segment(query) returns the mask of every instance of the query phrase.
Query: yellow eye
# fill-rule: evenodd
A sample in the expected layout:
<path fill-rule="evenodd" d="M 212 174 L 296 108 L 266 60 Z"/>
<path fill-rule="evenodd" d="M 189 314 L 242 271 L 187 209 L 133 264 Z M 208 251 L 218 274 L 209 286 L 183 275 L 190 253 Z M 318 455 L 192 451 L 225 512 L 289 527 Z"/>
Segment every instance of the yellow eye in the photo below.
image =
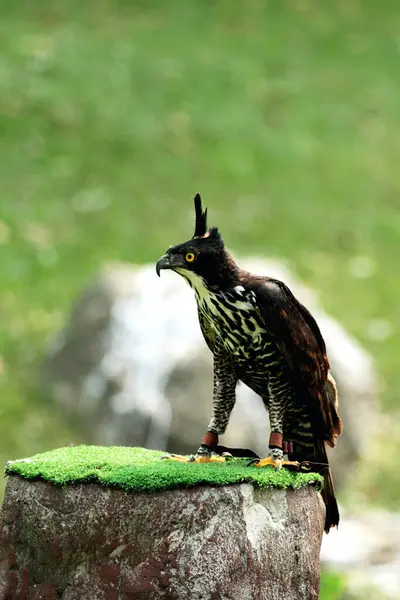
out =
<path fill-rule="evenodd" d="M 191 261 L 192 263 L 195 259 L 195 254 L 191 252 L 187 252 L 185 256 L 185 260 L 190 263 Z"/>

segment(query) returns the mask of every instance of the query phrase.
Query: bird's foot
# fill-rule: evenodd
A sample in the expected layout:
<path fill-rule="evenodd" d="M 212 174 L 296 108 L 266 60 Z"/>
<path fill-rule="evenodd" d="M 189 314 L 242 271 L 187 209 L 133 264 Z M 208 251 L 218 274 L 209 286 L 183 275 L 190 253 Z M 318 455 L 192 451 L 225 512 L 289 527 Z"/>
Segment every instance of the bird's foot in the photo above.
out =
<path fill-rule="evenodd" d="M 161 458 L 163 459 L 167 459 L 176 461 L 180 462 L 197 463 L 221 463 L 225 462 L 233 456 L 229 453 L 225 452 L 221 455 L 218 454 L 209 449 L 205 449 L 202 445 L 197 452 L 196 455 L 184 456 L 173 454 L 166 455 Z"/>
<path fill-rule="evenodd" d="M 275 458 L 272 456 L 268 456 L 267 458 L 261 459 L 253 459 L 248 462 L 248 466 L 264 467 L 269 466 L 273 466 L 277 470 L 281 470 L 282 466 L 286 467 L 298 469 L 300 465 L 300 463 L 296 461 L 287 461 L 280 458 Z"/>
<path fill-rule="evenodd" d="M 201 463 L 208 463 L 212 462 L 217 463 L 221 463 L 226 462 L 226 457 L 221 456 L 216 454 L 213 454 L 209 456 L 200 455 L 196 454 L 195 456 L 191 456 L 190 458 L 190 462 Z"/>
<path fill-rule="evenodd" d="M 217 463 L 226 462 L 226 458 L 218 455 L 203 456 L 201 455 L 190 455 L 190 457 L 171 454 L 172 455 L 166 455 L 162 457 L 162 460 L 166 459 L 180 462 L 193 463 L 208 463 L 212 462 Z"/>
<path fill-rule="evenodd" d="M 190 457 L 174 454 L 166 454 L 161 457 L 161 460 L 169 460 L 179 462 L 190 462 Z"/>
<path fill-rule="evenodd" d="M 249 466 L 252 465 L 259 467 L 272 466 L 277 470 L 281 470 L 283 466 L 290 468 L 299 469 L 299 462 L 295 461 L 284 460 L 283 449 L 274 447 L 276 448 L 270 448 L 269 456 L 267 458 L 256 460 L 258 459 L 251 460 L 248 464 Z"/>

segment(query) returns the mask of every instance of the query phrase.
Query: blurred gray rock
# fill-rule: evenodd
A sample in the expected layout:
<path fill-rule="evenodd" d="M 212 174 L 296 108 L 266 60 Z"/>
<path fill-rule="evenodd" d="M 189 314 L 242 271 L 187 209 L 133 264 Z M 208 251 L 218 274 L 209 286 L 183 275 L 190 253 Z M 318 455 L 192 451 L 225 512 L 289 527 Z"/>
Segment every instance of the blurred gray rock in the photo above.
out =
<path fill-rule="evenodd" d="M 43 373 L 43 385 L 58 404 L 83 430 L 89 443 L 145 446 L 180 453 L 195 452 L 211 416 L 212 373 L 212 357 L 203 340 L 198 323 L 195 302 L 192 291 L 178 275 L 167 271 L 157 278 L 154 266 L 136 266 L 119 264 L 108 267 L 76 302 L 64 330 L 57 336 L 48 352 Z M 276 261 L 241 259 L 240 264 L 256 273 L 269 275 L 285 281 L 297 296 L 314 314 L 326 340 L 333 373 L 338 385 L 340 396 L 340 412 L 344 422 L 344 432 L 331 456 L 336 483 L 340 485 L 352 465 L 366 453 L 377 419 L 377 395 L 376 372 L 371 358 L 355 339 L 351 337 L 339 323 L 322 311 L 313 292 L 299 283 L 284 265 Z M 259 398 L 241 383 L 238 387 L 238 398 L 228 430 L 221 443 L 228 446 L 251 448 L 263 456 L 267 452 L 268 436 L 268 417 Z"/>

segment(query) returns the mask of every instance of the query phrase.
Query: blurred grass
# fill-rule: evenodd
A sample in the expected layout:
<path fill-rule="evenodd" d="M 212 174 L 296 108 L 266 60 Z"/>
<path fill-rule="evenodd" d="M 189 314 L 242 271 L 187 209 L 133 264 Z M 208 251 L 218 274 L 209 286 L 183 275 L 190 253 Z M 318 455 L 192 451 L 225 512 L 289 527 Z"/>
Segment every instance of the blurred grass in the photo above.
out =
<path fill-rule="evenodd" d="M 192 195 L 199 190 L 209 207 L 210 220 L 219 225 L 228 246 L 239 253 L 284 256 L 299 275 L 318 290 L 326 310 L 339 319 L 375 356 L 381 374 L 383 406 L 395 421 L 398 415 L 399 293 L 400 178 L 397 171 L 400 157 L 399 47 L 400 13 L 394 0 L 378 5 L 374 0 L 337 2 L 297 0 L 283 2 L 180 0 L 142 2 L 78 0 L 10 3 L 0 0 L 0 115 L 0 257 L 0 388 L 0 461 L 81 440 L 35 393 L 36 369 L 48 337 L 61 326 L 73 299 L 103 262 L 116 259 L 138 262 L 155 261 L 168 245 L 187 239 L 192 234 Z M 385 464 L 363 484 L 374 501 L 396 507 L 400 472 Z M 395 441 L 391 456 L 400 457 L 399 441 Z"/>
<path fill-rule="evenodd" d="M 346 579 L 344 575 L 339 573 L 328 571 L 321 571 L 320 594 L 320 600 L 345 600 Z"/>

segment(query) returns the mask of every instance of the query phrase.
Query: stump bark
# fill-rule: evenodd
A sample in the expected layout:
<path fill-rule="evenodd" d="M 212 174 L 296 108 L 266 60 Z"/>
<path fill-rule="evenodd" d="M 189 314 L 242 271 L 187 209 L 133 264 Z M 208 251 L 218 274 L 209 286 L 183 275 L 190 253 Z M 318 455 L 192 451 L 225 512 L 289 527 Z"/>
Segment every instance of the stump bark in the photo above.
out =
<path fill-rule="evenodd" d="M 5 600 L 154 600 L 159 598 L 173 600 L 306 600 L 318 598 L 320 573 L 319 554 L 323 530 L 325 509 L 319 493 L 311 485 L 297 490 L 257 489 L 251 483 L 220 487 L 205 486 L 146 494 L 130 493 L 94 484 L 77 484 L 60 488 L 42 481 L 29 481 L 10 475 L 1 512 L 0 569 L 0 599 Z"/>

